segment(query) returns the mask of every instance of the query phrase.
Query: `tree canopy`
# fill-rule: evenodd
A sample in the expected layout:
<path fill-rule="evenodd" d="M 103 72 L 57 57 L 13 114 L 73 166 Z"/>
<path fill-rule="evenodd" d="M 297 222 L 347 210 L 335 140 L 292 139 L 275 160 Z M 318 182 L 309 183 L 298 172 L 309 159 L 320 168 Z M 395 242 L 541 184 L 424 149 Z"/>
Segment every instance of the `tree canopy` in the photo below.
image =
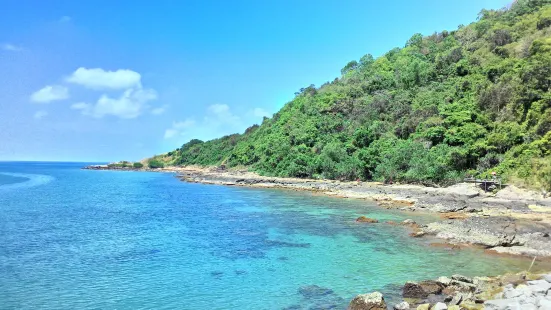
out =
<path fill-rule="evenodd" d="M 164 155 L 163 161 L 178 165 L 209 165 L 244 166 L 263 175 L 409 182 L 428 184 L 443 184 L 453 182 L 467 175 L 488 175 L 492 170 L 514 182 L 551 189 L 551 18 L 551 0 L 518 0 L 509 8 L 482 11 L 476 22 L 453 31 L 436 32 L 428 36 L 414 34 L 402 48 L 396 48 L 377 58 L 369 54 L 348 63 L 341 71 L 342 76 L 319 87 L 311 85 L 296 92 L 296 97 L 270 118 L 265 118 L 262 124 L 250 127 L 242 134 L 235 134 L 209 141 L 192 140 L 176 150 Z"/>

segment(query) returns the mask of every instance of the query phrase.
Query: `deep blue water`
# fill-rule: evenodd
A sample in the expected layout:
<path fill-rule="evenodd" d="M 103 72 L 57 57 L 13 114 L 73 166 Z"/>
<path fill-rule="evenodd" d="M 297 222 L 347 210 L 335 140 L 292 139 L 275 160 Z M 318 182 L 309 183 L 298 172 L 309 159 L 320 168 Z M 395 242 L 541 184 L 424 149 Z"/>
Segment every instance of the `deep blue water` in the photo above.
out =
<path fill-rule="evenodd" d="M 424 222 L 431 218 L 379 209 L 367 201 L 332 198 L 281 190 L 265 190 L 182 183 L 173 174 L 79 170 L 83 163 L 0 163 L 0 309 L 284 309 L 343 309 L 355 294 L 379 290 L 388 293 L 407 280 L 429 278 L 456 273 L 470 275 L 495 274 L 526 269 L 530 262 L 489 256 L 475 250 L 452 250 L 428 246 L 428 240 L 409 238 L 407 228 L 382 223 L 360 225 L 353 222 L 357 216 L 366 215 L 383 221 L 410 218 Z M 313 289 L 312 284 L 327 290 Z"/>

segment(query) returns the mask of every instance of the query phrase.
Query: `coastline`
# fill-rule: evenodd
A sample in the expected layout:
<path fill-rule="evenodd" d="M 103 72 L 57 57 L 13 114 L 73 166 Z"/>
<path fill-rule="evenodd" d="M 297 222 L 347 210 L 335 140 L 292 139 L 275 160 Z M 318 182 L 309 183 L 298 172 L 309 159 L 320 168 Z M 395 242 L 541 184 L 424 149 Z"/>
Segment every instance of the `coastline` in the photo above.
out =
<path fill-rule="evenodd" d="M 412 237 L 433 236 L 449 244 L 460 246 L 475 246 L 483 248 L 490 253 L 504 255 L 536 256 L 540 259 L 551 259 L 551 198 L 544 198 L 536 193 L 510 186 L 506 187 L 495 194 L 487 193 L 471 184 L 461 183 L 445 188 L 439 188 L 405 184 L 386 185 L 378 182 L 367 182 L 268 177 L 241 170 L 230 170 L 213 167 L 167 167 L 158 169 L 140 168 L 142 169 L 99 166 L 90 166 L 83 169 L 129 171 L 144 171 L 174 173 L 181 181 L 195 183 L 230 186 L 237 186 L 261 188 L 273 188 L 300 191 L 307 191 L 334 197 L 370 200 L 375 202 L 381 207 L 389 209 L 393 208 L 413 212 L 428 212 L 440 215 L 443 220 L 421 225 L 412 225 Z"/>
<path fill-rule="evenodd" d="M 470 247 L 482 248 L 489 254 L 531 258 L 547 261 L 551 260 L 551 199 L 540 197 L 536 194 L 510 186 L 495 194 L 487 193 L 471 184 L 462 183 L 446 188 L 434 188 L 415 185 L 386 185 L 374 182 L 344 182 L 340 181 L 268 177 L 245 171 L 197 167 L 169 167 L 158 169 L 146 169 L 96 167 L 97 170 L 142 171 L 174 173 L 181 181 L 193 183 L 260 188 L 269 188 L 309 192 L 334 197 L 370 200 L 383 208 L 439 215 L 440 219 L 422 226 L 408 219 L 402 223 L 378 223 L 377 219 L 359 218 L 361 225 L 402 225 L 410 227 L 412 237 L 438 239 L 443 241 L 433 246 Z M 530 289 L 541 290 L 542 282 L 542 274 L 522 273 L 490 277 L 480 277 L 468 278 L 456 275 L 417 282 L 407 282 L 402 288 L 403 302 L 397 305 L 387 305 L 379 292 L 359 295 L 351 301 L 349 309 L 431 309 L 439 304 L 442 309 L 505 309 L 509 306 L 534 302 L 537 310 L 542 299 L 546 296 L 548 289 L 534 299 Z M 375 304 L 362 304 L 366 300 Z"/>

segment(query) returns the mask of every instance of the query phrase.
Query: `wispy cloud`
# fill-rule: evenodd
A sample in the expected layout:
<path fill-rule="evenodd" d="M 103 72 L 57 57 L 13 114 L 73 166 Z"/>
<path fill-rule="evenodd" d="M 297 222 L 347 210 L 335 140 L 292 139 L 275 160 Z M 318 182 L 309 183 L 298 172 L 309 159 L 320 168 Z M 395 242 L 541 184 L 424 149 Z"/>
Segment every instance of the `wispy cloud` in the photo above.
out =
<path fill-rule="evenodd" d="M 168 107 L 168 105 L 163 105 L 163 106 L 155 108 L 154 107 L 151 111 L 151 114 L 156 115 L 160 115 L 164 113 Z"/>
<path fill-rule="evenodd" d="M 23 48 L 23 47 L 9 43 L 4 43 L 0 45 L 0 48 L 5 51 L 17 52 L 25 50 Z"/>
<path fill-rule="evenodd" d="M 186 120 L 177 122 L 173 122 L 172 127 L 166 130 L 165 129 L 164 137 L 165 139 L 169 139 L 174 137 L 178 135 L 184 135 L 188 129 L 189 129 L 195 126 L 196 124 L 195 120 L 187 118 Z"/>
<path fill-rule="evenodd" d="M 73 19 L 69 16 L 63 16 L 57 21 L 61 23 L 66 23 L 71 21 Z"/>
<path fill-rule="evenodd" d="M 38 120 L 42 119 L 48 115 L 48 112 L 46 111 L 38 111 L 34 113 L 33 118 Z"/>
<path fill-rule="evenodd" d="M 184 121 L 174 122 L 171 127 L 165 130 L 164 138 L 167 139 L 184 136 L 189 137 L 193 134 L 194 135 L 204 137 L 214 137 L 223 134 L 234 133 L 244 129 L 242 119 L 237 115 L 232 112 L 228 104 L 214 104 L 207 107 L 206 115 L 202 120 L 198 121 L 192 118 L 189 118 Z M 193 129 L 193 133 L 190 133 L 191 129 Z"/>
<path fill-rule="evenodd" d="M 69 92 L 68 88 L 63 86 L 57 85 L 48 85 L 30 95 L 30 101 L 37 103 L 48 103 L 52 101 L 63 100 L 69 98 Z"/>
<path fill-rule="evenodd" d="M 270 113 L 264 109 L 262 108 L 257 108 L 259 107 L 252 109 L 252 114 L 256 117 L 269 117 L 270 115 Z"/>

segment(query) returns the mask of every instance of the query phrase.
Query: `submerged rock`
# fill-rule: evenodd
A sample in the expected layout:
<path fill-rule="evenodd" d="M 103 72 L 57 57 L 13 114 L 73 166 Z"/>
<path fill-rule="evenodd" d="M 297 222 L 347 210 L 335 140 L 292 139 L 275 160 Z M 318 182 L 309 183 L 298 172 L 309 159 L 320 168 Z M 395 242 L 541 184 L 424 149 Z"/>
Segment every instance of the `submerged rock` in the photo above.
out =
<path fill-rule="evenodd" d="M 428 303 L 424 303 L 426 304 L 417 305 L 419 306 L 415 309 L 420 310 L 429 310 L 430 308 L 430 304 Z"/>
<path fill-rule="evenodd" d="M 314 298 L 324 296 L 326 296 L 334 293 L 335 292 L 331 289 L 322 287 L 315 285 L 307 285 L 309 286 L 304 286 L 299 288 L 298 292 L 303 296 L 306 298 Z"/>
<path fill-rule="evenodd" d="M 356 222 L 367 223 L 378 223 L 378 220 L 370 218 L 363 216 L 361 216 L 356 219 Z"/>
<path fill-rule="evenodd" d="M 387 310 L 387 306 L 383 296 L 380 292 L 375 292 L 367 294 L 362 294 L 355 297 L 350 303 L 347 310 Z"/>

